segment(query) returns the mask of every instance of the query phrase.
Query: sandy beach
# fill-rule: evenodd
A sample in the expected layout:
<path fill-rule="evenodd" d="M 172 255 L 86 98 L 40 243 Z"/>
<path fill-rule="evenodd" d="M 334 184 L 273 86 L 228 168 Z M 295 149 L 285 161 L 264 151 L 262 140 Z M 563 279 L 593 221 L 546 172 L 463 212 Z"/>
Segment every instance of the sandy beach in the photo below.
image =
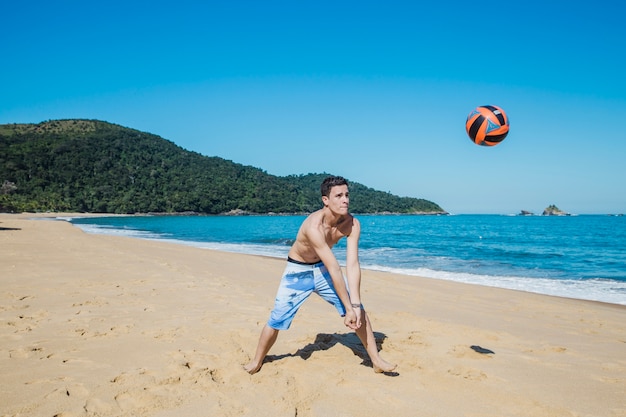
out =
<path fill-rule="evenodd" d="M 28 214 L 0 214 L 0 416 L 156 416 L 160 417 L 241 416 L 402 416 L 473 417 L 534 416 L 609 417 L 626 416 L 626 306 L 584 301 L 363 270 L 362 297 L 373 324 L 383 358 L 399 365 L 393 374 L 376 374 L 356 337 L 332 308 L 315 295 L 305 304 L 290 330 L 282 332 L 260 372 L 251 376 L 242 369 L 254 353 L 259 333 L 267 318 L 284 265 L 284 260 L 220 252 L 167 243 L 120 237 L 87 234 L 68 223 Z"/>

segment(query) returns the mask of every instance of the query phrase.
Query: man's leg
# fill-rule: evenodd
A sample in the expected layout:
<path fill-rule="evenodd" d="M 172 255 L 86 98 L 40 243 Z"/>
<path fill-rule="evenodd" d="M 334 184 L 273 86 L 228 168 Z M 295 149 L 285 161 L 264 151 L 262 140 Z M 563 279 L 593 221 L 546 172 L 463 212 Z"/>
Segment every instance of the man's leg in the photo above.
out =
<path fill-rule="evenodd" d="M 266 324 L 263 329 L 260 336 L 254 359 L 248 364 L 243 367 L 248 373 L 253 374 L 259 371 L 267 354 L 275 342 L 278 336 L 279 330 L 271 328 Z"/>
<path fill-rule="evenodd" d="M 364 319 L 361 327 L 356 330 L 356 333 L 366 350 L 372 362 L 373 368 L 376 373 L 390 372 L 394 370 L 397 365 L 389 363 L 380 357 L 377 347 L 371 324 L 367 314 L 364 309 L 362 312 Z"/>
<path fill-rule="evenodd" d="M 288 262 L 281 279 L 275 300 L 275 303 L 268 320 L 261 333 L 255 355 L 254 359 L 248 364 L 244 366 L 244 369 L 251 374 L 258 372 L 262 365 L 265 357 L 275 342 L 279 332 L 278 328 L 284 330 L 289 329 L 292 321 L 301 305 L 308 298 L 315 288 L 313 265 L 304 265 Z"/>

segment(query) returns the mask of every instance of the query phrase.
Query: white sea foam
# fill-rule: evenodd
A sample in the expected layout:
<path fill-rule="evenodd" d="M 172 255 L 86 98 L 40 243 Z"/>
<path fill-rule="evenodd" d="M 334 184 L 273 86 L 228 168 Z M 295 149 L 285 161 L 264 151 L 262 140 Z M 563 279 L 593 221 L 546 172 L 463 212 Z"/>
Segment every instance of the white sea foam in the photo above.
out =
<path fill-rule="evenodd" d="M 501 288 L 561 297 L 603 302 L 626 305 L 626 282 L 598 279 L 594 280 L 563 280 L 506 276 L 477 275 L 473 274 L 431 270 L 425 268 L 411 269 L 393 268 L 377 265 L 364 266 L 364 268 L 386 272 L 459 282 L 463 283 Z"/>
<path fill-rule="evenodd" d="M 102 234 L 118 236 L 123 236 L 136 238 L 149 239 L 157 239 L 161 240 L 163 237 L 163 235 L 151 232 L 145 231 L 129 228 L 119 228 L 111 226 L 102 225 L 82 224 L 75 224 L 76 227 L 78 227 L 87 233 L 96 234 Z"/>

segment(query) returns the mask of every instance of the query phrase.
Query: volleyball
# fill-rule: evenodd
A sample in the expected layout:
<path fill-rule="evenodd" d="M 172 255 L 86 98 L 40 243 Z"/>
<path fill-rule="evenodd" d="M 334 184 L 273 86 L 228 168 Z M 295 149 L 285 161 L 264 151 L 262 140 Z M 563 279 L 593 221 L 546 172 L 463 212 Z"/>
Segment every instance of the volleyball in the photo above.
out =
<path fill-rule="evenodd" d="M 509 131 L 509 121 L 508 117 L 502 108 L 492 105 L 486 105 L 478 107 L 469 113 L 466 122 L 466 131 L 471 140 L 476 144 L 482 146 L 495 146 L 504 140 Z"/>

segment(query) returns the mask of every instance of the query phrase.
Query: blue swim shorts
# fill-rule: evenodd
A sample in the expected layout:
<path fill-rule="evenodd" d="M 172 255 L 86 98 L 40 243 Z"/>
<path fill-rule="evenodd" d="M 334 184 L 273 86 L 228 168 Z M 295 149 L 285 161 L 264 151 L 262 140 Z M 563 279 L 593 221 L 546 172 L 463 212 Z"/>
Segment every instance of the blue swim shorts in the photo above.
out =
<path fill-rule="evenodd" d="M 341 316 L 345 316 L 346 312 L 343 305 L 336 292 L 329 273 L 327 269 L 321 261 L 315 264 L 307 264 L 297 263 L 289 260 L 282 277 L 275 300 L 275 304 L 267 323 L 269 327 L 279 330 L 285 330 L 289 328 L 294 317 L 305 300 L 314 292 L 319 295 L 330 304 L 334 305 Z"/>

